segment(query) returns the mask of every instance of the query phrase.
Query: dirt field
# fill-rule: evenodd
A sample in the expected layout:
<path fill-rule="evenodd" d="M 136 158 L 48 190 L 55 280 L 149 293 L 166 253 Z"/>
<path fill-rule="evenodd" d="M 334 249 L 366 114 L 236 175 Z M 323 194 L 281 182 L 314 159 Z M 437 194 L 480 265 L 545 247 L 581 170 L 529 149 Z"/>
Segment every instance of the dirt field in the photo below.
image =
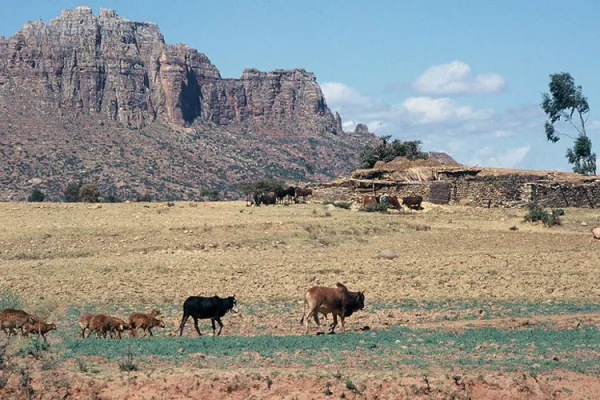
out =
<path fill-rule="evenodd" d="M 522 222 L 525 210 L 482 209 L 425 204 L 425 211 L 406 213 L 365 213 L 314 204 L 249 208 L 242 202 L 218 203 L 177 202 L 171 208 L 165 203 L 104 204 L 0 204 L 0 289 L 19 296 L 25 309 L 57 323 L 58 331 L 49 333 L 49 348 L 23 338 L 12 339 L 6 352 L 7 364 L 0 378 L 0 398 L 27 398 L 28 378 L 35 398 L 101 398 L 106 399 L 235 398 L 305 399 L 314 398 L 596 398 L 600 385 L 600 278 L 600 241 L 592 239 L 591 228 L 600 225 L 600 214 L 594 210 L 566 209 L 561 226 L 552 228 Z M 347 319 L 348 333 L 328 336 L 305 336 L 299 324 L 303 293 L 313 285 L 333 286 L 341 281 L 351 289 L 365 291 L 366 309 Z M 156 308 L 162 309 L 167 328 L 156 330 L 156 337 L 115 340 L 77 339 L 77 318 L 82 312 L 95 311 L 126 317 L 130 312 Z M 189 295 L 235 295 L 241 312 L 224 316 L 223 337 L 196 337 L 189 322 L 183 339 L 174 337 L 181 315 L 181 304 Z M 137 370 L 130 372 L 118 367 L 130 353 Z M 386 248 L 398 253 L 395 260 L 381 259 L 378 254 Z M 200 325 L 208 336 L 210 322 Z"/>

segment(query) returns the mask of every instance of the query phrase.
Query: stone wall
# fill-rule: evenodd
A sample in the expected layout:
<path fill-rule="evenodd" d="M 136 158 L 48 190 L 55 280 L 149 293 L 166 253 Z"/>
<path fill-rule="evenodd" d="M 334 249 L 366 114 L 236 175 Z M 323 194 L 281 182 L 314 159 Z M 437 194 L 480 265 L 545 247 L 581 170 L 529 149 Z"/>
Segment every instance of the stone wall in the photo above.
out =
<path fill-rule="evenodd" d="M 485 179 L 462 179 L 438 181 L 410 182 L 375 181 L 349 179 L 339 183 L 318 184 L 313 186 L 313 202 L 321 202 L 325 200 L 334 201 L 357 201 L 360 195 L 365 194 L 381 195 L 385 193 L 402 197 L 412 195 L 420 195 L 427 201 L 442 204 L 444 196 L 440 194 L 439 184 L 443 182 L 449 185 L 450 194 L 448 203 L 484 207 L 519 207 L 535 200 L 545 207 L 565 207 L 600 208 L 600 182 L 590 183 L 546 182 L 537 178 L 537 182 L 532 182 L 532 177 L 512 175 L 507 177 L 489 177 Z M 433 194 L 432 187 L 436 188 Z"/>

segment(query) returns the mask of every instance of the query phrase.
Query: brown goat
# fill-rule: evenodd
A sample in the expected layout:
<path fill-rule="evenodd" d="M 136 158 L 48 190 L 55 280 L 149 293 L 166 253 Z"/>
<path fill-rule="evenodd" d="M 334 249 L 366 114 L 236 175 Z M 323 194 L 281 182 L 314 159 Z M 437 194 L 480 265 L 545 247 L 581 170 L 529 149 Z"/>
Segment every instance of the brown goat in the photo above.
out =
<path fill-rule="evenodd" d="M 4 309 L 0 314 L 0 327 L 9 337 L 12 333 L 16 335 L 16 330 L 19 329 L 23 335 L 23 326 L 27 323 L 34 323 L 39 320 L 35 317 L 22 310 L 10 309 Z"/>
<path fill-rule="evenodd" d="M 165 327 L 164 321 L 154 318 L 161 313 L 157 310 L 153 310 L 150 314 L 136 313 L 132 313 L 129 318 L 129 323 L 131 327 L 131 337 L 135 336 L 138 329 L 143 329 L 144 333 L 144 338 L 149 332 L 150 336 L 153 336 L 151 329 L 155 327 Z"/>
<path fill-rule="evenodd" d="M 144 329 L 144 336 L 146 336 L 146 328 L 142 327 L 149 324 L 151 320 L 156 319 L 156 316 L 160 315 L 160 310 L 154 309 L 148 314 L 138 312 L 134 312 L 129 315 L 129 324 L 131 328 L 131 336 L 135 336 L 139 327 Z M 160 325 L 152 325 L 151 328 L 157 326 L 161 326 Z M 150 336 L 152 336 L 152 331 L 150 331 Z M 162 327 L 164 328 L 164 322 Z"/>
<path fill-rule="evenodd" d="M 85 331 L 89 329 L 90 322 L 91 320 L 94 316 L 94 314 L 91 314 L 87 313 L 89 314 L 84 314 L 79 317 L 78 323 L 80 327 L 80 332 L 79 336 L 82 338 L 86 337 L 85 336 Z"/>
<path fill-rule="evenodd" d="M 37 334 L 42 336 L 45 342 L 48 342 L 45 336 L 49 331 L 56 330 L 56 326 L 53 322 L 49 324 L 43 321 L 38 321 L 34 323 L 27 323 L 23 325 L 23 332 L 24 336 L 28 336 L 29 333 Z"/>
<path fill-rule="evenodd" d="M 117 333 L 119 338 L 121 338 L 121 332 L 126 329 L 129 329 L 129 325 L 122 320 L 114 317 L 103 314 L 99 314 L 93 316 L 90 321 L 88 328 L 89 332 L 87 336 L 89 338 L 94 330 L 99 339 L 101 335 L 105 337 L 108 332 L 112 338 L 114 338 L 113 334 Z"/>

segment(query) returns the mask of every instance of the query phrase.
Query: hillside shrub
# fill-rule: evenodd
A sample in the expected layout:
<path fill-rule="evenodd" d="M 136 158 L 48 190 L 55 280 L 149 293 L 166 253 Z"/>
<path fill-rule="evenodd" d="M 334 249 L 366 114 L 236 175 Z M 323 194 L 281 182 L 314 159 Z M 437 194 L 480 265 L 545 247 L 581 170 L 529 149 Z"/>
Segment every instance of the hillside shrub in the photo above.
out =
<path fill-rule="evenodd" d="M 43 202 L 45 198 L 45 194 L 40 190 L 38 188 L 34 188 L 31 192 L 27 199 L 28 202 Z"/>
<path fill-rule="evenodd" d="M 200 192 L 201 196 L 207 197 L 209 201 L 220 201 L 220 195 L 219 190 L 215 189 L 204 189 Z"/>
<path fill-rule="evenodd" d="M 22 308 L 22 302 L 20 297 L 18 293 L 9 289 L 4 287 L 5 288 L 0 288 L 0 310 L 3 310 L 7 308 L 20 309 Z"/>
<path fill-rule="evenodd" d="M 80 190 L 82 186 L 82 182 L 71 182 L 73 183 L 69 183 L 64 193 L 64 201 L 67 202 L 76 202 L 80 201 L 79 196 Z"/>
<path fill-rule="evenodd" d="M 531 202 L 533 203 L 528 204 L 528 212 L 523 219 L 528 222 L 534 222 L 541 221 L 545 225 L 549 227 L 561 224 L 560 215 L 564 215 L 564 210 L 560 209 L 553 209 L 550 213 L 542 207 L 536 202 Z"/>
<path fill-rule="evenodd" d="M 95 203 L 99 201 L 100 191 L 97 185 L 92 183 L 85 183 L 80 187 L 78 195 L 79 201 L 90 203 Z"/>

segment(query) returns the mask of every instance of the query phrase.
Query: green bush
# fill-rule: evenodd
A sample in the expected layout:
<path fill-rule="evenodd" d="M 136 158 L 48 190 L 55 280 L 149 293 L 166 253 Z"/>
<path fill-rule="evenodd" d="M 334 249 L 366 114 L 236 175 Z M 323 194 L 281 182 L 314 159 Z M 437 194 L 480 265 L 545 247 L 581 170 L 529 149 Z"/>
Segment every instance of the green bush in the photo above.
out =
<path fill-rule="evenodd" d="M 91 203 L 95 203 L 99 201 L 100 194 L 100 190 L 96 184 L 89 183 L 85 183 L 80 187 L 78 196 L 79 200 L 84 202 Z"/>
<path fill-rule="evenodd" d="M 552 214 L 555 215 L 561 216 L 565 215 L 565 211 L 562 209 L 552 209 Z"/>
<path fill-rule="evenodd" d="M 45 198 L 45 194 L 40 190 L 36 188 L 34 188 L 28 197 L 28 202 L 43 202 Z"/>
<path fill-rule="evenodd" d="M 553 209 L 550 214 L 542 207 L 536 202 L 528 204 L 528 212 L 523 219 L 528 222 L 534 222 L 541 221 L 545 225 L 549 227 L 562 224 L 561 223 L 559 215 L 564 215 L 564 210 L 560 209 Z"/>
<path fill-rule="evenodd" d="M 20 309 L 22 308 L 22 302 L 19 294 L 7 288 L 0 288 L 0 310 L 3 310 L 7 308 Z"/>
<path fill-rule="evenodd" d="M 376 212 L 387 213 L 388 207 L 388 203 L 386 202 L 382 202 L 384 203 L 373 203 L 367 204 L 360 208 L 360 211 L 369 212 Z"/>
<path fill-rule="evenodd" d="M 76 183 L 75 182 L 68 184 L 68 185 L 64 193 L 64 198 L 65 202 L 78 202 L 79 200 L 79 196 L 80 190 L 83 184 L 80 182 Z"/>

